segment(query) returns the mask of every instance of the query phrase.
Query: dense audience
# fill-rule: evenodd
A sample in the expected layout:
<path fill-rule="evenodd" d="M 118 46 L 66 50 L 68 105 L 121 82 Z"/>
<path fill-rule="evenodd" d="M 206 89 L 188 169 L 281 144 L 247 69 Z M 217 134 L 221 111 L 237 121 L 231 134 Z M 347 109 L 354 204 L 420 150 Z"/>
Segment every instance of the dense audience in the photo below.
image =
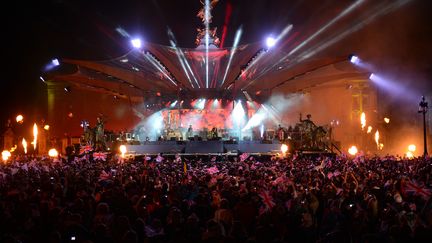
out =
<path fill-rule="evenodd" d="M 432 166 L 430 158 L 418 158 L 410 160 L 393 157 L 367 157 L 323 156 L 313 157 L 291 156 L 283 158 L 277 157 L 254 157 L 244 154 L 238 157 L 197 157 L 193 158 L 144 157 L 123 160 L 116 157 L 96 160 L 90 155 L 74 158 L 53 160 L 45 158 L 18 157 L 11 159 L 0 166 L 0 242 L 263 242 L 429 242 L 432 237 L 432 208 L 430 187 L 432 182 L 430 178 Z"/>

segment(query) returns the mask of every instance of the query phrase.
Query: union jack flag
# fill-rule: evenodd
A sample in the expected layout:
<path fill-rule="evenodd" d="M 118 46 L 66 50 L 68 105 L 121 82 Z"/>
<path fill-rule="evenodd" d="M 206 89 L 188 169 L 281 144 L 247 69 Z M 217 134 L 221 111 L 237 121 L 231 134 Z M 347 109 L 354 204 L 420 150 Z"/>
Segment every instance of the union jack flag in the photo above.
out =
<path fill-rule="evenodd" d="M 91 152 L 93 149 L 91 145 L 83 145 L 85 146 L 80 146 L 80 154 L 83 154 Z"/>
<path fill-rule="evenodd" d="M 103 181 L 108 180 L 111 178 L 111 175 L 104 170 L 102 170 L 99 176 L 99 181 Z"/>
<path fill-rule="evenodd" d="M 424 186 L 412 181 L 405 181 L 404 185 L 403 186 L 403 190 L 405 195 L 410 194 L 414 195 L 418 195 L 422 197 L 423 199 L 428 200 L 431 196 L 432 194 L 431 189 L 429 189 L 425 187 Z"/>
<path fill-rule="evenodd" d="M 96 152 L 94 153 L 93 154 L 93 159 L 95 160 L 99 160 L 106 161 L 107 155 L 106 153 L 100 152 Z"/>
<path fill-rule="evenodd" d="M 242 162 L 246 160 L 249 156 L 249 154 L 248 153 L 244 153 L 240 155 L 240 161 Z"/>
<path fill-rule="evenodd" d="M 275 205 L 275 202 L 274 202 L 272 197 L 268 191 L 264 191 L 264 190 L 257 195 L 262 199 L 264 206 L 264 208 L 262 210 L 263 212 L 271 210 Z"/>

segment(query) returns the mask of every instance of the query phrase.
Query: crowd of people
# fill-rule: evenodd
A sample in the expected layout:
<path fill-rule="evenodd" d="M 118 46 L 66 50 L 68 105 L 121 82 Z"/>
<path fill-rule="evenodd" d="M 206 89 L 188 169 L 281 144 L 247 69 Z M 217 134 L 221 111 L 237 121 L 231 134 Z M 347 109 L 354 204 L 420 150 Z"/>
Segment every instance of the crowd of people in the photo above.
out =
<path fill-rule="evenodd" d="M 431 169 L 431 158 L 406 159 L 393 157 L 367 157 L 328 156 L 304 157 L 295 155 L 285 156 L 262 157 L 243 154 L 237 157 L 202 157 L 184 158 L 180 156 L 170 158 L 160 155 L 152 158 L 148 156 L 124 159 L 87 155 L 81 157 L 56 159 L 23 157 L 11 158 L 0 166 L 0 242 L 264 242 L 429 242 L 432 237 Z"/>

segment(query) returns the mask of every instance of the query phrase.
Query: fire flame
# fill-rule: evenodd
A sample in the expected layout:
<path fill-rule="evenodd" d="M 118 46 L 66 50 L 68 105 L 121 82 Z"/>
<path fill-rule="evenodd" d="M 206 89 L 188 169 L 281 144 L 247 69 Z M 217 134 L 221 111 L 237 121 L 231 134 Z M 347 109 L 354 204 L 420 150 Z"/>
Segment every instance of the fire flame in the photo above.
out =
<path fill-rule="evenodd" d="M 366 116 L 364 112 L 362 112 L 361 115 L 360 119 L 361 125 L 362 131 L 366 125 Z"/>
<path fill-rule="evenodd" d="M 375 141 L 377 145 L 377 148 L 380 149 L 380 145 L 379 141 L 380 135 L 378 129 L 375 134 Z"/>
<path fill-rule="evenodd" d="M 17 145 L 15 145 L 9 150 L 11 153 L 15 151 L 17 147 Z"/>
<path fill-rule="evenodd" d="M 22 115 L 18 115 L 16 118 L 16 122 L 20 124 L 23 123 L 23 116 Z"/>
<path fill-rule="evenodd" d="M 11 154 L 8 150 L 4 150 L 3 152 L 2 150 L 2 157 L 3 161 L 5 161 L 6 162 L 9 158 L 11 155 Z"/>
<path fill-rule="evenodd" d="M 53 148 L 48 151 L 48 155 L 53 158 L 58 157 L 58 151 L 55 149 Z"/>
<path fill-rule="evenodd" d="M 22 139 L 22 144 L 24 151 L 25 154 L 27 154 L 27 140 L 26 142 L 25 138 Z"/>
<path fill-rule="evenodd" d="M 37 144 L 38 128 L 36 123 L 34 123 L 33 130 L 33 137 L 34 135 L 33 143 L 32 143 L 35 151 L 36 149 Z"/>
<path fill-rule="evenodd" d="M 410 151 L 409 150 L 406 154 L 406 156 L 409 160 L 410 159 L 414 158 L 414 154 Z"/>
<path fill-rule="evenodd" d="M 408 147 L 408 153 L 407 151 L 406 156 L 409 160 L 410 159 L 414 158 L 414 153 L 416 150 L 416 145 L 412 144 L 411 143 Z"/>
<path fill-rule="evenodd" d="M 416 150 L 416 145 L 412 144 L 411 143 L 408 147 L 408 151 L 413 152 L 417 151 Z"/>
<path fill-rule="evenodd" d="M 281 147 L 281 151 L 284 155 L 288 150 L 288 146 L 286 144 L 282 144 Z"/>
<path fill-rule="evenodd" d="M 358 150 L 356 146 L 351 146 L 348 150 L 348 152 L 349 154 L 354 156 L 355 155 L 358 153 Z"/>
<path fill-rule="evenodd" d="M 121 157 L 124 158 L 124 156 L 127 151 L 127 149 L 125 145 L 121 145 L 119 148 L 119 149 L 121 153 Z"/>
<path fill-rule="evenodd" d="M 368 126 L 367 134 L 368 132 L 368 134 L 371 133 L 373 128 L 371 127 L 373 126 Z"/>
<path fill-rule="evenodd" d="M 384 122 L 388 124 L 390 121 L 390 119 L 386 117 L 384 118 Z"/>

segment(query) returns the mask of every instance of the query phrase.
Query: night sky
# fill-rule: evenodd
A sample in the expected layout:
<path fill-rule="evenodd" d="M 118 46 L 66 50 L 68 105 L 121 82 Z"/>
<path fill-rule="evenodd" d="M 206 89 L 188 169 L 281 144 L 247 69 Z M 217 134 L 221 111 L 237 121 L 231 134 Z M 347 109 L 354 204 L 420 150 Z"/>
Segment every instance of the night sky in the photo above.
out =
<path fill-rule="evenodd" d="M 125 29 L 130 35 L 140 36 L 146 41 L 168 46 L 167 26 L 172 29 L 180 47 L 194 47 L 196 28 L 201 26 L 200 20 L 195 16 L 201 6 L 199 0 L 186 0 L 178 1 L 168 0 L 136 1 L 44 0 L 42 1 L 20 1 L 13 6 L 2 7 L 2 79 L 3 87 L 2 91 L 0 121 L 4 124 L 8 118 L 13 119 L 19 113 L 23 113 L 27 119 L 38 120 L 46 118 L 46 97 L 45 84 L 38 78 L 44 74 L 43 68 L 53 57 L 96 60 L 104 60 L 122 55 L 130 49 L 129 40 L 114 30 L 119 27 Z M 377 19 L 330 48 L 334 50 L 352 51 L 361 55 L 381 70 L 403 78 L 416 94 L 431 94 L 432 70 L 432 28 L 430 24 L 431 1 L 421 0 L 413 0 L 405 6 Z M 354 0 L 322 1 L 298 1 L 276 0 L 272 1 L 244 0 L 220 0 L 213 11 L 213 26 L 218 26 L 218 34 L 220 38 L 225 22 L 227 28 L 224 46 L 232 46 L 235 33 L 239 26 L 243 26 L 242 44 L 262 41 L 267 34 L 280 32 L 286 25 L 293 23 L 295 31 L 306 36 L 317 29 L 305 29 L 304 26 L 313 26 L 317 28 L 323 24 L 321 13 L 326 13 L 334 16 Z M 395 103 L 389 102 L 389 110 L 398 102 L 395 98 Z"/>

